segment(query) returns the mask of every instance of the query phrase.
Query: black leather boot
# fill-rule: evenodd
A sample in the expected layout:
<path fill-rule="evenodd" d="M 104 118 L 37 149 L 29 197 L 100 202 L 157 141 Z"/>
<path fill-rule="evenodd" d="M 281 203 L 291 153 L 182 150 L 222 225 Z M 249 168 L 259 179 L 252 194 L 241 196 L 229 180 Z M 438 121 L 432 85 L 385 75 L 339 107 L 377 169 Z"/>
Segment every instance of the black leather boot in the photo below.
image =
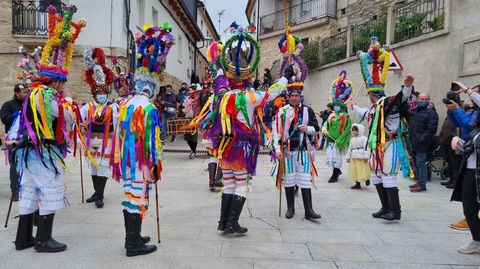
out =
<path fill-rule="evenodd" d="M 400 220 L 401 218 L 401 208 L 399 198 L 399 192 L 398 188 L 394 187 L 395 188 L 385 188 L 387 194 L 389 205 L 391 210 L 387 213 L 382 215 L 381 218 L 387 220 L 391 221 L 396 220 Z"/>
<path fill-rule="evenodd" d="M 374 184 L 374 185 L 376 189 L 382 206 L 380 210 L 372 214 L 372 217 L 375 218 L 381 218 L 382 215 L 388 213 L 390 210 L 387 194 L 385 189 L 384 188 L 382 183 L 378 183 L 380 184 Z"/>
<path fill-rule="evenodd" d="M 34 239 L 32 233 L 33 229 L 34 213 L 33 213 L 25 215 L 21 215 L 19 216 L 19 220 L 15 242 L 14 242 L 16 251 L 17 250 L 21 250 L 32 247 L 35 245 Z"/>
<path fill-rule="evenodd" d="M 89 203 L 95 202 L 97 199 L 97 188 L 98 190 L 97 176 L 91 175 L 93 176 L 91 176 L 94 189 L 94 191 L 93 195 L 89 198 L 86 199 L 86 202 Z"/>
<path fill-rule="evenodd" d="M 130 213 L 126 210 L 124 208 L 123 212 L 124 218 L 125 230 L 127 235 L 128 230 L 127 225 L 129 224 L 128 220 L 129 216 Z M 152 239 L 148 236 L 141 236 L 141 240 L 145 243 L 147 243 Z M 126 250 L 127 246 L 127 238 L 125 238 L 125 242 L 124 247 Z"/>
<path fill-rule="evenodd" d="M 301 188 L 302 196 L 305 212 L 305 219 L 311 220 L 312 219 L 318 219 L 322 217 L 318 214 L 314 212 L 312 204 L 312 200 L 311 189 L 303 188 Z"/>
<path fill-rule="evenodd" d="M 97 208 L 102 208 L 104 205 L 104 200 L 103 202 L 104 196 L 104 191 L 108 177 L 103 177 L 97 176 L 96 179 L 97 183 L 96 196 L 95 204 Z"/>
<path fill-rule="evenodd" d="M 295 205 L 294 207 L 295 201 L 294 202 L 295 192 L 295 187 L 285 187 L 285 192 L 287 204 L 287 212 L 285 213 L 285 217 L 288 219 L 292 218 L 295 212 Z"/>
<path fill-rule="evenodd" d="M 215 185 L 214 187 L 216 177 L 217 167 L 217 163 L 210 163 L 208 164 L 209 180 L 209 189 L 212 191 L 216 190 L 215 189 Z"/>
<path fill-rule="evenodd" d="M 219 220 L 217 229 L 221 231 L 224 231 L 227 223 L 228 217 L 228 213 L 229 215 L 232 200 L 233 196 L 233 194 L 227 194 L 223 193 L 222 195 L 221 208 L 220 220 Z"/>
<path fill-rule="evenodd" d="M 66 250 L 67 245 L 58 242 L 52 238 L 52 232 L 54 216 L 56 214 L 50 214 L 48 215 L 40 215 L 39 220 L 36 237 L 35 238 L 35 245 L 34 247 L 36 251 L 41 252 L 58 252 Z"/>
<path fill-rule="evenodd" d="M 333 183 L 338 182 L 338 179 L 339 177 L 342 173 L 340 169 L 336 168 L 334 168 L 332 174 L 331 178 L 328 181 L 328 183 Z"/>
<path fill-rule="evenodd" d="M 227 223 L 224 231 L 227 233 L 233 233 L 242 234 L 248 232 L 248 229 L 240 226 L 238 221 L 242 211 L 246 198 L 237 195 L 233 195 L 230 209 L 227 220 Z"/>
<path fill-rule="evenodd" d="M 221 187 L 225 186 L 223 184 L 223 174 L 222 169 L 218 169 L 216 173 L 215 180 L 215 185 L 214 183 L 215 187 L 223 188 Z"/>
<path fill-rule="evenodd" d="M 361 189 L 361 185 L 360 182 L 356 182 L 354 186 L 351 187 L 351 189 Z"/>
<path fill-rule="evenodd" d="M 128 213 L 127 221 L 126 225 L 126 256 L 128 257 L 148 254 L 153 252 L 157 250 L 157 247 L 154 245 L 146 245 L 142 240 L 141 235 L 140 237 L 141 225 L 142 223 L 140 214 Z"/>

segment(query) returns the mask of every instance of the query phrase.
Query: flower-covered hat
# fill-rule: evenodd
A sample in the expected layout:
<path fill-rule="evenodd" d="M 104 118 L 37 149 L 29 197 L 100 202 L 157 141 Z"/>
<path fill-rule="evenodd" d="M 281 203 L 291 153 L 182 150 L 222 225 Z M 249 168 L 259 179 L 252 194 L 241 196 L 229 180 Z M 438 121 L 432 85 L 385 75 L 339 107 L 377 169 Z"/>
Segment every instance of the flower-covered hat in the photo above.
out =
<path fill-rule="evenodd" d="M 69 73 L 73 55 L 73 46 L 81 31 L 86 25 L 86 20 L 81 19 L 77 22 L 72 21 L 73 14 L 76 13 L 77 9 L 75 5 L 66 5 L 63 9 L 63 19 L 60 15 L 56 14 L 56 8 L 50 5 L 47 9 L 48 15 L 48 40 L 43 48 L 41 60 L 39 68 L 39 75 L 45 77 L 55 80 L 66 81 Z"/>
<path fill-rule="evenodd" d="M 349 100 L 352 95 L 353 91 L 353 86 L 354 86 L 353 82 L 350 81 L 346 79 L 347 74 L 345 70 L 342 70 L 339 75 L 337 79 L 333 81 L 331 85 L 330 98 L 330 102 L 339 101 L 337 102 L 345 103 Z"/>
<path fill-rule="evenodd" d="M 167 23 L 164 23 L 160 26 L 153 26 L 149 24 L 143 25 L 144 33 L 142 34 L 138 33 L 136 36 L 137 54 L 136 70 L 134 75 L 135 87 L 135 91 L 138 93 L 148 92 L 151 97 L 159 87 L 160 79 L 160 75 L 165 69 L 167 56 L 174 43 L 173 37 L 171 33 L 172 29 L 171 25 Z"/>
<path fill-rule="evenodd" d="M 250 76 L 255 73 L 260 59 L 260 49 L 256 41 L 252 36 L 257 33 L 255 26 L 251 25 L 246 28 L 241 27 L 234 21 L 229 28 L 230 33 L 233 34 L 226 42 L 222 49 L 221 62 L 225 75 L 239 85 L 231 85 L 235 87 L 238 86 L 242 83 L 249 80 Z"/>
<path fill-rule="evenodd" d="M 289 81 L 287 85 L 287 89 L 288 93 L 297 92 L 302 95 L 304 87 L 304 82 L 308 74 L 308 68 L 305 63 L 303 59 L 299 54 L 303 49 L 304 47 L 299 37 L 291 34 L 291 28 L 287 26 L 284 36 L 283 34 L 278 42 L 278 47 L 280 51 L 283 55 L 282 63 L 280 69 L 280 76 L 282 76 L 287 66 L 293 65 L 295 72 L 295 76 Z"/>
<path fill-rule="evenodd" d="M 384 95 L 384 91 L 385 83 L 389 67 L 390 61 L 390 53 L 387 46 L 381 46 L 378 40 L 378 37 L 372 37 L 370 46 L 368 52 L 358 51 L 357 54 L 360 60 L 360 67 L 362 75 L 366 85 L 366 89 L 367 93 L 372 92 L 379 95 Z M 372 69 L 371 74 L 369 71 L 368 65 L 372 65 Z"/>
<path fill-rule="evenodd" d="M 83 54 L 84 62 L 86 69 L 84 73 L 85 77 L 85 81 L 89 84 L 92 94 L 94 95 L 100 92 L 107 93 L 107 94 L 111 92 L 110 86 L 113 82 L 114 78 L 114 75 L 111 69 L 106 66 L 106 61 L 104 51 L 100 48 L 86 48 Z"/>

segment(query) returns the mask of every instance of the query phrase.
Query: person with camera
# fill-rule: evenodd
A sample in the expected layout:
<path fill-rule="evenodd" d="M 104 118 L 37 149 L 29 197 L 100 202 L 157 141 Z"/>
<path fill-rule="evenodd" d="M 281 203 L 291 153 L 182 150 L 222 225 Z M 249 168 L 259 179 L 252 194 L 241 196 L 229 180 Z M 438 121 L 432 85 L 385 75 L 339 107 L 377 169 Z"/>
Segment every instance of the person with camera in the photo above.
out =
<path fill-rule="evenodd" d="M 416 183 L 410 186 L 410 192 L 422 192 L 426 191 L 427 175 L 427 154 L 429 147 L 432 142 L 437 130 L 438 122 L 438 115 L 433 104 L 430 101 L 430 95 L 427 93 L 422 93 L 418 95 L 416 108 L 412 110 L 408 123 L 408 131 L 412 146 L 415 156 L 415 160 L 418 173 L 418 179 Z"/>
<path fill-rule="evenodd" d="M 472 241 L 467 245 L 461 247 L 458 251 L 463 254 L 467 254 L 480 253 L 480 219 L 478 215 L 480 210 L 480 192 L 478 191 L 480 187 L 480 179 L 478 175 L 480 164 L 480 117 L 474 117 L 471 127 L 472 129 L 464 139 L 457 136 L 452 139 L 452 149 L 461 153 L 463 157 L 453 193 L 450 201 L 462 201 L 463 211 L 472 236 Z M 464 85 L 458 82 L 454 82 L 457 86 L 457 92 L 463 92 L 468 95 L 476 106 L 480 105 L 480 94 L 478 93 L 480 89 L 480 85 L 470 88 L 465 87 Z M 454 102 L 451 104 L 447 105 L 448 109 L 458 112 L 458 105 Z"/>
<path fill-rule="evenodd" d="M 160 103 L 163 107 L 163 111 L 162 124 L 164 130 L 162 130 L 161 139 L 164 142 L 167 134 L 167 124 L 168 120 L 173 119 L 177 117 L 178 106 L 181 102 L 180 98 L 177 94 L 173 92 L 173 89 L 171 85 L 166 85 L 166 92 L 160 96 Z M 176 139 L 175 135 L 172 135 L 171 140 L 173 143 Z"/>

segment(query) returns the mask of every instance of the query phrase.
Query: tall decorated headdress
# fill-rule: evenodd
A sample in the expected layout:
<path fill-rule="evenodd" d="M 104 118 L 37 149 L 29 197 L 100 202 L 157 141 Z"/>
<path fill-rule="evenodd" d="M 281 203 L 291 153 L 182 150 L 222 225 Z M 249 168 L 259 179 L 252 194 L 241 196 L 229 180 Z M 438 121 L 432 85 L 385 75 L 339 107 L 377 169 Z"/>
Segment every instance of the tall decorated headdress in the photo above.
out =
<path fill-rule="evenodd" d="M 260 49 L 254 37 L 253 37 L 256 32 L 255 26 L 251 25 L 246 28 L 241 27 L 235 21 L 230 25 L 229 30 L 232 35 L 226 42 L 222 49 L 221 62 L 224 71 L 229 80 L 231 88 L 244 88 L 249 79 L 256 71 L 260 58 Z"/>
<path fill-rule="evenodd" d="M 36 72 L 38 71 L 39 67 L 40 57 L 41 51 L 41 47 L 36 47 L 33 53 L 28 53 L 26 49 L 21 45 L 18 52 L 22 54 L 22 57 L 18 64 L 21 69 L 20 73 L 17 77 L 18 80 L 21 80 L 22 84 L 27 84 L 25 85 L 31 84 L 35 80 L 37 76 Z M 31 63 L 33 59 L 33 64 Z"/>
<path fill-rule="evenodd" d="M 331 103 L 337 103 L 346 104 L 350 99 L 354 90 L 354 83 L 346 79 L 347 73 L 345 70 L 342 70 L 339 75 L 338 78 L 333 81 L 331 85 L 331 89 L 329 98 Z"/>
<path fill-rule="evenodd" d="M 368 93 L 372 92 L 383 97 L 385 84 L 390 62 L 390 53 L 388 47 L 385 45 L 382 47 L 378 40 L 378 37 L 372 37 L 370 46 L 368 52 L 358 51 L 357 54 L 360 60 L 360 67 L 363 78 L 365 82 L 367 94 Z M 369 65 L 372 66 L 370 74 L 369 70 Z"/>
<path fill-rule="evenodd" d="M 73 14 L 77 11 L 76 5 L 66 5 L 63 9 L 63 19 L 60 15 L 56 14 L 56 8 L 52 6 L 47 7 L 48 17 L 48 40 L 43 48 L 41 60 L 39 68 L 39 75 L 45 77 L 56 80 L 66 81 L 69 73 L 73 55 L 73 46 L 80 33 L 82 28 L 86 26 L 86 20 L 81 19 L 77 22 L 72 21 Z"/>
<path fill-rule="evenodd" d="M 137 54 L 136 70 L 134 76 L 135 86 L 135 90 L 137 93 L 148 92 L 151 97 L 159 87 L 160 79 L 160 75 L 165 69 L 167 56 L 174 43 L 173 37 L 171 33 L 172 29 L 171 25 L 167 23 L 164 23 L 160 26 L 154 26 L 147 24 L 143 26 L 144 33 L 142 34 L 138 33 L 136 36 Z"/>
<path fill-rule="evenodd" d="M 287 84 L 287 89 L 288 93 L 294 92 L 298 92 L 299 94 L 303 94 L 304 82 L 308 74 L 308 68 L 302 57 L 298 54 L 303 50 L 304 46 L 301 42 L 301 40 L 298 36 L 292 35 L 291 28 L 287 25 L 285 32 L 281 37 L 278 43 L 278 47 L 280 51 L 283 55 L 283 57 L 280 69 L 280 76 L 282 76 L 286 68 L 292 66 L 295 72 L 295 74 Z"/>
<path fill-rule="evenodd" d="M 212 77 L 210 78 L 215 78 L 217 74 L 217 70 L 222 67 L 221 66 L 220 57 L 222 53 L 222 51 L 224 47 L 222 43 L 218 42 L 212 42 L 210 46 L 208 47 L 207 51 L 208 71 L 208 75 Z"/>
<path fill-rule="evenodd" d="M 118 96 L 123 97 L 134 94 L 134 89 L 133 72 L 129 71 L 125 66 L 121 64 L 119 59 L 115 57 L 112 57 L 112 62 L 114 74 L 114 78 L 113 87 L 116 92 Z"/>
<path fill-rule="evenodd" d="M 106 66 L 106 59 L 104 51 L 100 48 L 86 48 L 83 54 L 84 62 L 86 69 L 84 73 L 85 77 L 85 81 L 89 84 L 92 94 L 94 95 L 100 92 L 107 93 L 107 94 L 111 92 L 110 86 L 113 82 L 114 78 L 114 74 L 110 68 Z"/>

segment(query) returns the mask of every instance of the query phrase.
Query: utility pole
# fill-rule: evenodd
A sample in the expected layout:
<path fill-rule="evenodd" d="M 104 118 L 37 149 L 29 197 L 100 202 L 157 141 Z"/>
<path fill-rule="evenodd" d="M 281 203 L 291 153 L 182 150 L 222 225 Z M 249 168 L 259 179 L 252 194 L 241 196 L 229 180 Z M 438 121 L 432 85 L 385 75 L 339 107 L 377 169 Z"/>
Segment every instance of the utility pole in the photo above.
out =
<path fill-rule="evenodd" d="M 217 13 L 218 17 L 218 25 L 219 23 L 218 29 L 218 33 L 221 33 L 221 19 L 223 15 L 226 10 L 227 9 L 223 9 Z M 221 35 L 220 38 L 221 40 Z"/>

